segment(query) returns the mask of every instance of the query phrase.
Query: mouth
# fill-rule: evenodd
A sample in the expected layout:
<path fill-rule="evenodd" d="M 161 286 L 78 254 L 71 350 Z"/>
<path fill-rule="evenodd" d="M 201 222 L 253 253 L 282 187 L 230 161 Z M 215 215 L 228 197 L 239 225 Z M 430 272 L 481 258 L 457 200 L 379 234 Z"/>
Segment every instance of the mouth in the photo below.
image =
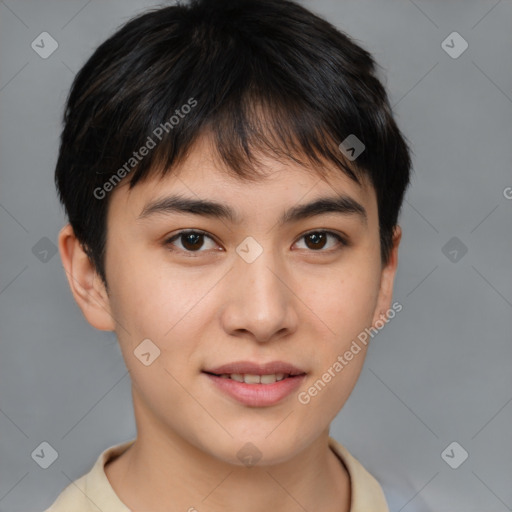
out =
<path fill-rule="evenodd" d="M 261 384 L 265 385 L 274 384 L 275 382 L 279 382 L 285 379 L 297 377 L 300 375 L 293 375 L 285 373 L 263 374 L 264 375 L 252 374 L 239 374 L 235 373 L 229 374 L 226 373 L 222 374 L 217 374 L 208 372 L 204 372 L 210 375 L 224 379 L 230 379 L 241 383 L 250 384 Z"/>
<path fill-rule="evenodd" d="M 206 375 L 216 388 L 242 404 L 254 407 L 259 407 L 275 405 L 288 396 L 300 386 L 306 376 L 306 372 L 290 364 L 278 361 L 265 364 L 257 364 L 249 362 L 241 361 L 202 371 Z"/>
<path fill-rule="evenodd" d="M 204 372 L 218 377 L 231 379 L 240 382 L 244 382 L 247 384 L 272 384 L 290 377 L 294 377 L 306 374 L 305 371 L 289 363 L 278 361 L 274 361 L 262 364 L 248 361 L 239 361 L 230 363 L 210 369 L 203 370 Z"/>

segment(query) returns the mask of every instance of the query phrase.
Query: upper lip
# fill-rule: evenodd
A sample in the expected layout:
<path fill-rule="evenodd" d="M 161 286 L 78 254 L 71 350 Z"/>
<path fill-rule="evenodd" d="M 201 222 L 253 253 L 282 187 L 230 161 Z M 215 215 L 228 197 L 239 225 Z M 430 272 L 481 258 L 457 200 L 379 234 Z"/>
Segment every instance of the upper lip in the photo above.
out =
<path fill-rule="evenodd" d="M 274 361 L 262 364 L 248 361 L 237 361 L 202 371 L 218 375 L 227 374 L 239 374 L 264 375 L 275 374 L 280 373 L 292 375 L 301 375 L 306 373 L 306 372 L 289 363 L 278 361 Z"/>

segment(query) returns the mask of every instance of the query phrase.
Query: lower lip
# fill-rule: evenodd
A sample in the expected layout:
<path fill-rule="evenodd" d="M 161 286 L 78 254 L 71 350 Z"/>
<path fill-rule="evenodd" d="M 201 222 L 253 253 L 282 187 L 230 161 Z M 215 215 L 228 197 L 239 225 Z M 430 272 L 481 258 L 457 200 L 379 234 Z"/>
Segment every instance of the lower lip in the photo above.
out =
<path fill-rule="evenodd" d="M 223 378 L 208 373 L 204 373 L 218 388 L 239 402 L 245 405 L 255 407 L 262 407 L 275 405 L 298 389 L 306 376 L 305 374 L 293 377 L 289 377 L 271 384 L 249 384 L 236 381 L 229 378 Z"/>

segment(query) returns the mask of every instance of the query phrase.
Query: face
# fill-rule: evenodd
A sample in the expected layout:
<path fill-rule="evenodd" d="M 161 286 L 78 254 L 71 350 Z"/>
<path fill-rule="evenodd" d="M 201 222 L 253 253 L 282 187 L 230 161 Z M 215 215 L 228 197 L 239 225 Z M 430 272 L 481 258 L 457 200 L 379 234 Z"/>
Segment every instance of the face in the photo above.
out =
<path fill-rule="evenodd" d="M 367 347 L 359 341 L 359 351 L 352 349 L 354 341 L 389 309 L 396 262 L 396 246 L 389 266 L 381 265 L 376 195 L 371 185 L 360 186 L 335 169 L 327 181 L 295 164 L 262 159 L 268 176 L 251 184 L 229 176 L 213 159 L 206 143 L 200 142 L 173 175 L 141 182 L 130 191 L 126 185 L 113 190 L 109 207 L 106 273 L 109 289 L 107 304 L 133 384 L 133 395 L 139 431 L 159 432 L 184 441 L 220 460 L 240 465 L 249 441 L 258 448 L 262 463 L 276 463 L 288 460 L 322 434 L 348 398 L 361 371 Z M 219 209 L 184 211 L 165 199 L 178 194 L 182 199 L 215 202 L 232 212 L 232 217 L 219 215 Z M 305 210 L 299 208 L 323 198 L 337 200 L 343 195 L 346 201 L 337 207 Z"/>

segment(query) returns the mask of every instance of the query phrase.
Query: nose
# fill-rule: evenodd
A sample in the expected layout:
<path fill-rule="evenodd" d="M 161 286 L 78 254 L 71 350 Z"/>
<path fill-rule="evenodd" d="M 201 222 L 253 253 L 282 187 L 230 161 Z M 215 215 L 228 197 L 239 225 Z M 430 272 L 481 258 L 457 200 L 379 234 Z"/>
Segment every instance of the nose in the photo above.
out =
<path fill-rule="evenodd" d="M 252 338 L 258 342 L 267 342 L 274 339 L 280 338 L 295 332 L 298 322 L 297 307 L 298 299 L 287 281 L 291 279 L 283 265 L 279 263 L 270 249 L 265 249 L 255 260 L 249 263 L 242 258 L 237 258 L 226 282 L 224 305 L 221 310 L 221 322 L 227 334 L 243 337 Z"/>

